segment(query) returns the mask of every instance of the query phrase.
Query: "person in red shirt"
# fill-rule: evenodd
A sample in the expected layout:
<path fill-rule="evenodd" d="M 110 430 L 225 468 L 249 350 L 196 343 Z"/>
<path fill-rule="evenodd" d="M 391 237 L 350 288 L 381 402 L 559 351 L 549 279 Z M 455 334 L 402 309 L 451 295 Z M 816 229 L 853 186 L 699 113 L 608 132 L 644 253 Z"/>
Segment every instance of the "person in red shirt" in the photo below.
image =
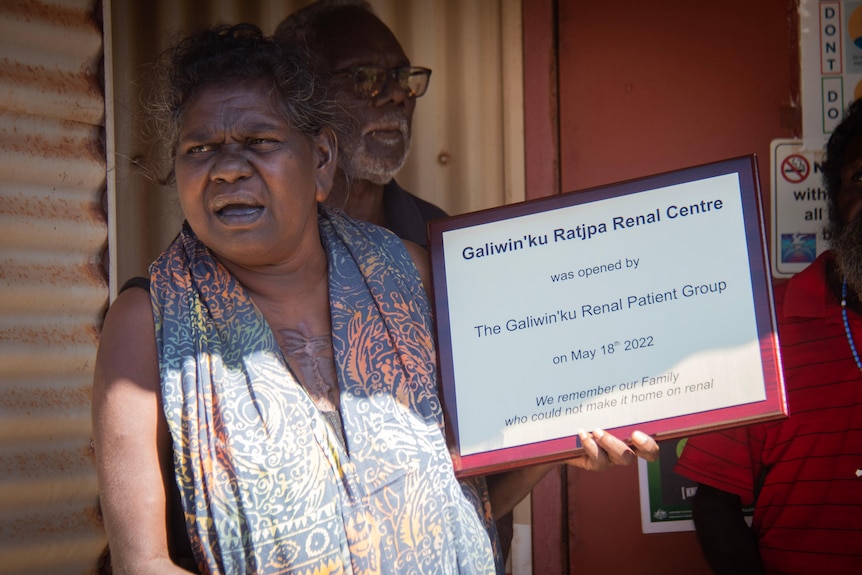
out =
<path fill-rule="evenodd" d="M 858 353 L 862 342 L 862 217 L 862 100 L 852 104 L 827 144 L 822 176 L 829 196 L 832 249 L 822 254 L 806 270 L 775 286 L 775 308 L 789 413 L 786 419 L 690 437 L 674 471 L 699 483 L 692 507 L 699 543 L 710 566 L 719 574 L 804 574 L 829 575 L 862 573 L 862 362 Z M 743 520 L 742 507 L 754 504 L 752 527 Z"/>

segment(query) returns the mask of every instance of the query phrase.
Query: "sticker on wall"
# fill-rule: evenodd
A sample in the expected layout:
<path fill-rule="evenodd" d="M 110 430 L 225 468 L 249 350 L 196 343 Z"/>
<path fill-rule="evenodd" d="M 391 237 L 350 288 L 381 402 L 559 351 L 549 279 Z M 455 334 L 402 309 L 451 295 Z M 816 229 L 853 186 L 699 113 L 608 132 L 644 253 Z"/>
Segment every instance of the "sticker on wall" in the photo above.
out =
<path fill-rule="evenodd" d="M 807 149 L 818 150 L 823 148 L 831 133 L 841 120 L 848 104 L 862 95 L 862 1 L 814 0 L 799 0 L 800 32 L 801 94 L 804 144 Z"/>
<path fill-rule="evenodd" d="M 698 483 L 674 473 L 673 469 L 685 446 L 687 438 L 659 441 L 660 453 L 658 461 L 648 462 L 638 457 L 639 490 L 642 530 L 643 534 L 695 531 L 692 515 L 692 500 L 696 494 Z M 751 526 L 753 507 L 746 507 L 742 510 L 745 521 Z"/>
<path fill-rule="evenodd" d="M 805 268 L 821 253 L 829 248 L 829 238 L 825 227 L 828 222 L 828 210 L 827 193 L 823 185 L 821 167 L 823 153 L 803 150 L 803 141 L 778 139 L 771 142 L 771 200 L 772 212 L 771 227 L 772 235 L 770 245 L 773 275 L 777 277 L 789 277 Z"/>

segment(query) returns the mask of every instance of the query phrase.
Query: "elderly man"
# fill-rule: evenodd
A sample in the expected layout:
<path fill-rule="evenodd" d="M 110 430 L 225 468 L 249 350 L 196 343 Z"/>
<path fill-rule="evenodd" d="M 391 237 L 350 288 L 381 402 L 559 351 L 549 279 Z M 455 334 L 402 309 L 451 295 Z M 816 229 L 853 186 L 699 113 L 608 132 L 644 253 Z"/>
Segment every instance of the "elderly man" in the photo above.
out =
<path fill-rule="evenodd" d="M 830 226 L 833 248 L 775 290 L 775 303 L 790 418 L 689 438 L 675 471 L 700 483 L 693 504 L 694 521 L 704 555 L 717 574 L 799 574 L 822 575 L 859 573 L 862 568 L 862 364 L 858 351 L 862 341 L 862 216 L 862 101 L 855 102 L 828 142 L 823 172 L 830 203 Z M 742 520 L 741 505 L 755 505 L 752 529 Z"/>
<path fill-rule="evenodd" d="M 447 216 L 442 209 L 403 190 L 393 178 L 406 161 L 410 147 L 412 118 L 417 98 L 422 96 L 427 88 L 431 70 L 413 66 L 393 34 L 363 0 L 322 0 L 299 10 L 281 23 L 274 34 L 278 39 L 298 39 L 320 54 L 332 73 L 339 100 L 353 121 L 349 129 L 339 135 L 340 172 L 330 195 L 329 203 L 341 208 L 353 217 L 380 225 L 424 247 L 426 243 L 426 221 Z"/>

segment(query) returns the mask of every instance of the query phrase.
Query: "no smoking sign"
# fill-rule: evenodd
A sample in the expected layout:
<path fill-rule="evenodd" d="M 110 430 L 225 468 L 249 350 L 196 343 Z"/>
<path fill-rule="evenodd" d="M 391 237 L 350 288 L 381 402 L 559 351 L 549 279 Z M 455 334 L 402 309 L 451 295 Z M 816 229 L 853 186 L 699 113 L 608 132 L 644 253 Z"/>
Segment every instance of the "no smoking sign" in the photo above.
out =
<path fill-rule="evenodd" d="M 807 178 L 810 172 L 810 165 L 809 161 L 805 156 L 798 154 L 791 154 L 782 160 L 781 169 L 781 173 L 785 180 L 792 184 L 796 184 L 804 182 Z"/>
<path fill-rule="evenodd" d="M 771 179 L 772 219 L 771 255 L 773 274 L 778 277 L 788 277 L 804 269 L 821 253 L 830 247 L 824 232 L 828 210 L 825 190 L 822 184 L 820 169 L 822 152 L 805 150 L 800 140 L 773 140 L 771 154 L 773 175 Z"/>

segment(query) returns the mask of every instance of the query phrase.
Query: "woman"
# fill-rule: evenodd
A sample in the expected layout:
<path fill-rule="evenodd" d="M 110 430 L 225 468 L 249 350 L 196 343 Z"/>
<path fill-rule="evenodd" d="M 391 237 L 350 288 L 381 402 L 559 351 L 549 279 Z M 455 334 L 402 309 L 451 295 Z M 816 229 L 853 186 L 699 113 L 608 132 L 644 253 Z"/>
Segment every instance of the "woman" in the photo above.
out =
<path fill-rule="evenodd" d="M 332 184 L 337 146 L 330 126 L 335 112 L 304 57 L 263 37 L 254 26 L 219 27 L 190 37 L 170 51 L 161 112 L 166 115 L 179 199 L 186 221 L 175 242 L 151 265 L 148 289 L 130 288 L 117 298 L 106 317 L 95 372 L 93 418 L 102 507 L 115 569 L 119 572 L 180 573 L 176 541 L 190 540 L 196 570 L 207 573 L 494 573 L 493 522 L 488 491 L 482 479 L 461 485 L 455 479 L 444 440 L 442 415 L 437 395 L 431 319 L 421 277 L 428 272 L 422 250 L 373 225 L 359 223 L 321 207 Z M 547 470 L 537 467 L 494 478 L 495 516 L 507 512 Z M 610 434 L 583 435 L 588 454 L 579 460 L 582 466 L 598 468 L 632 459 L 632 451 Z M 184 521 L 172 528 L 173 494 L 181 499 Z M 643 454 L 653 456 L 658 449 L 650 438 L 634 437 Z"/>

